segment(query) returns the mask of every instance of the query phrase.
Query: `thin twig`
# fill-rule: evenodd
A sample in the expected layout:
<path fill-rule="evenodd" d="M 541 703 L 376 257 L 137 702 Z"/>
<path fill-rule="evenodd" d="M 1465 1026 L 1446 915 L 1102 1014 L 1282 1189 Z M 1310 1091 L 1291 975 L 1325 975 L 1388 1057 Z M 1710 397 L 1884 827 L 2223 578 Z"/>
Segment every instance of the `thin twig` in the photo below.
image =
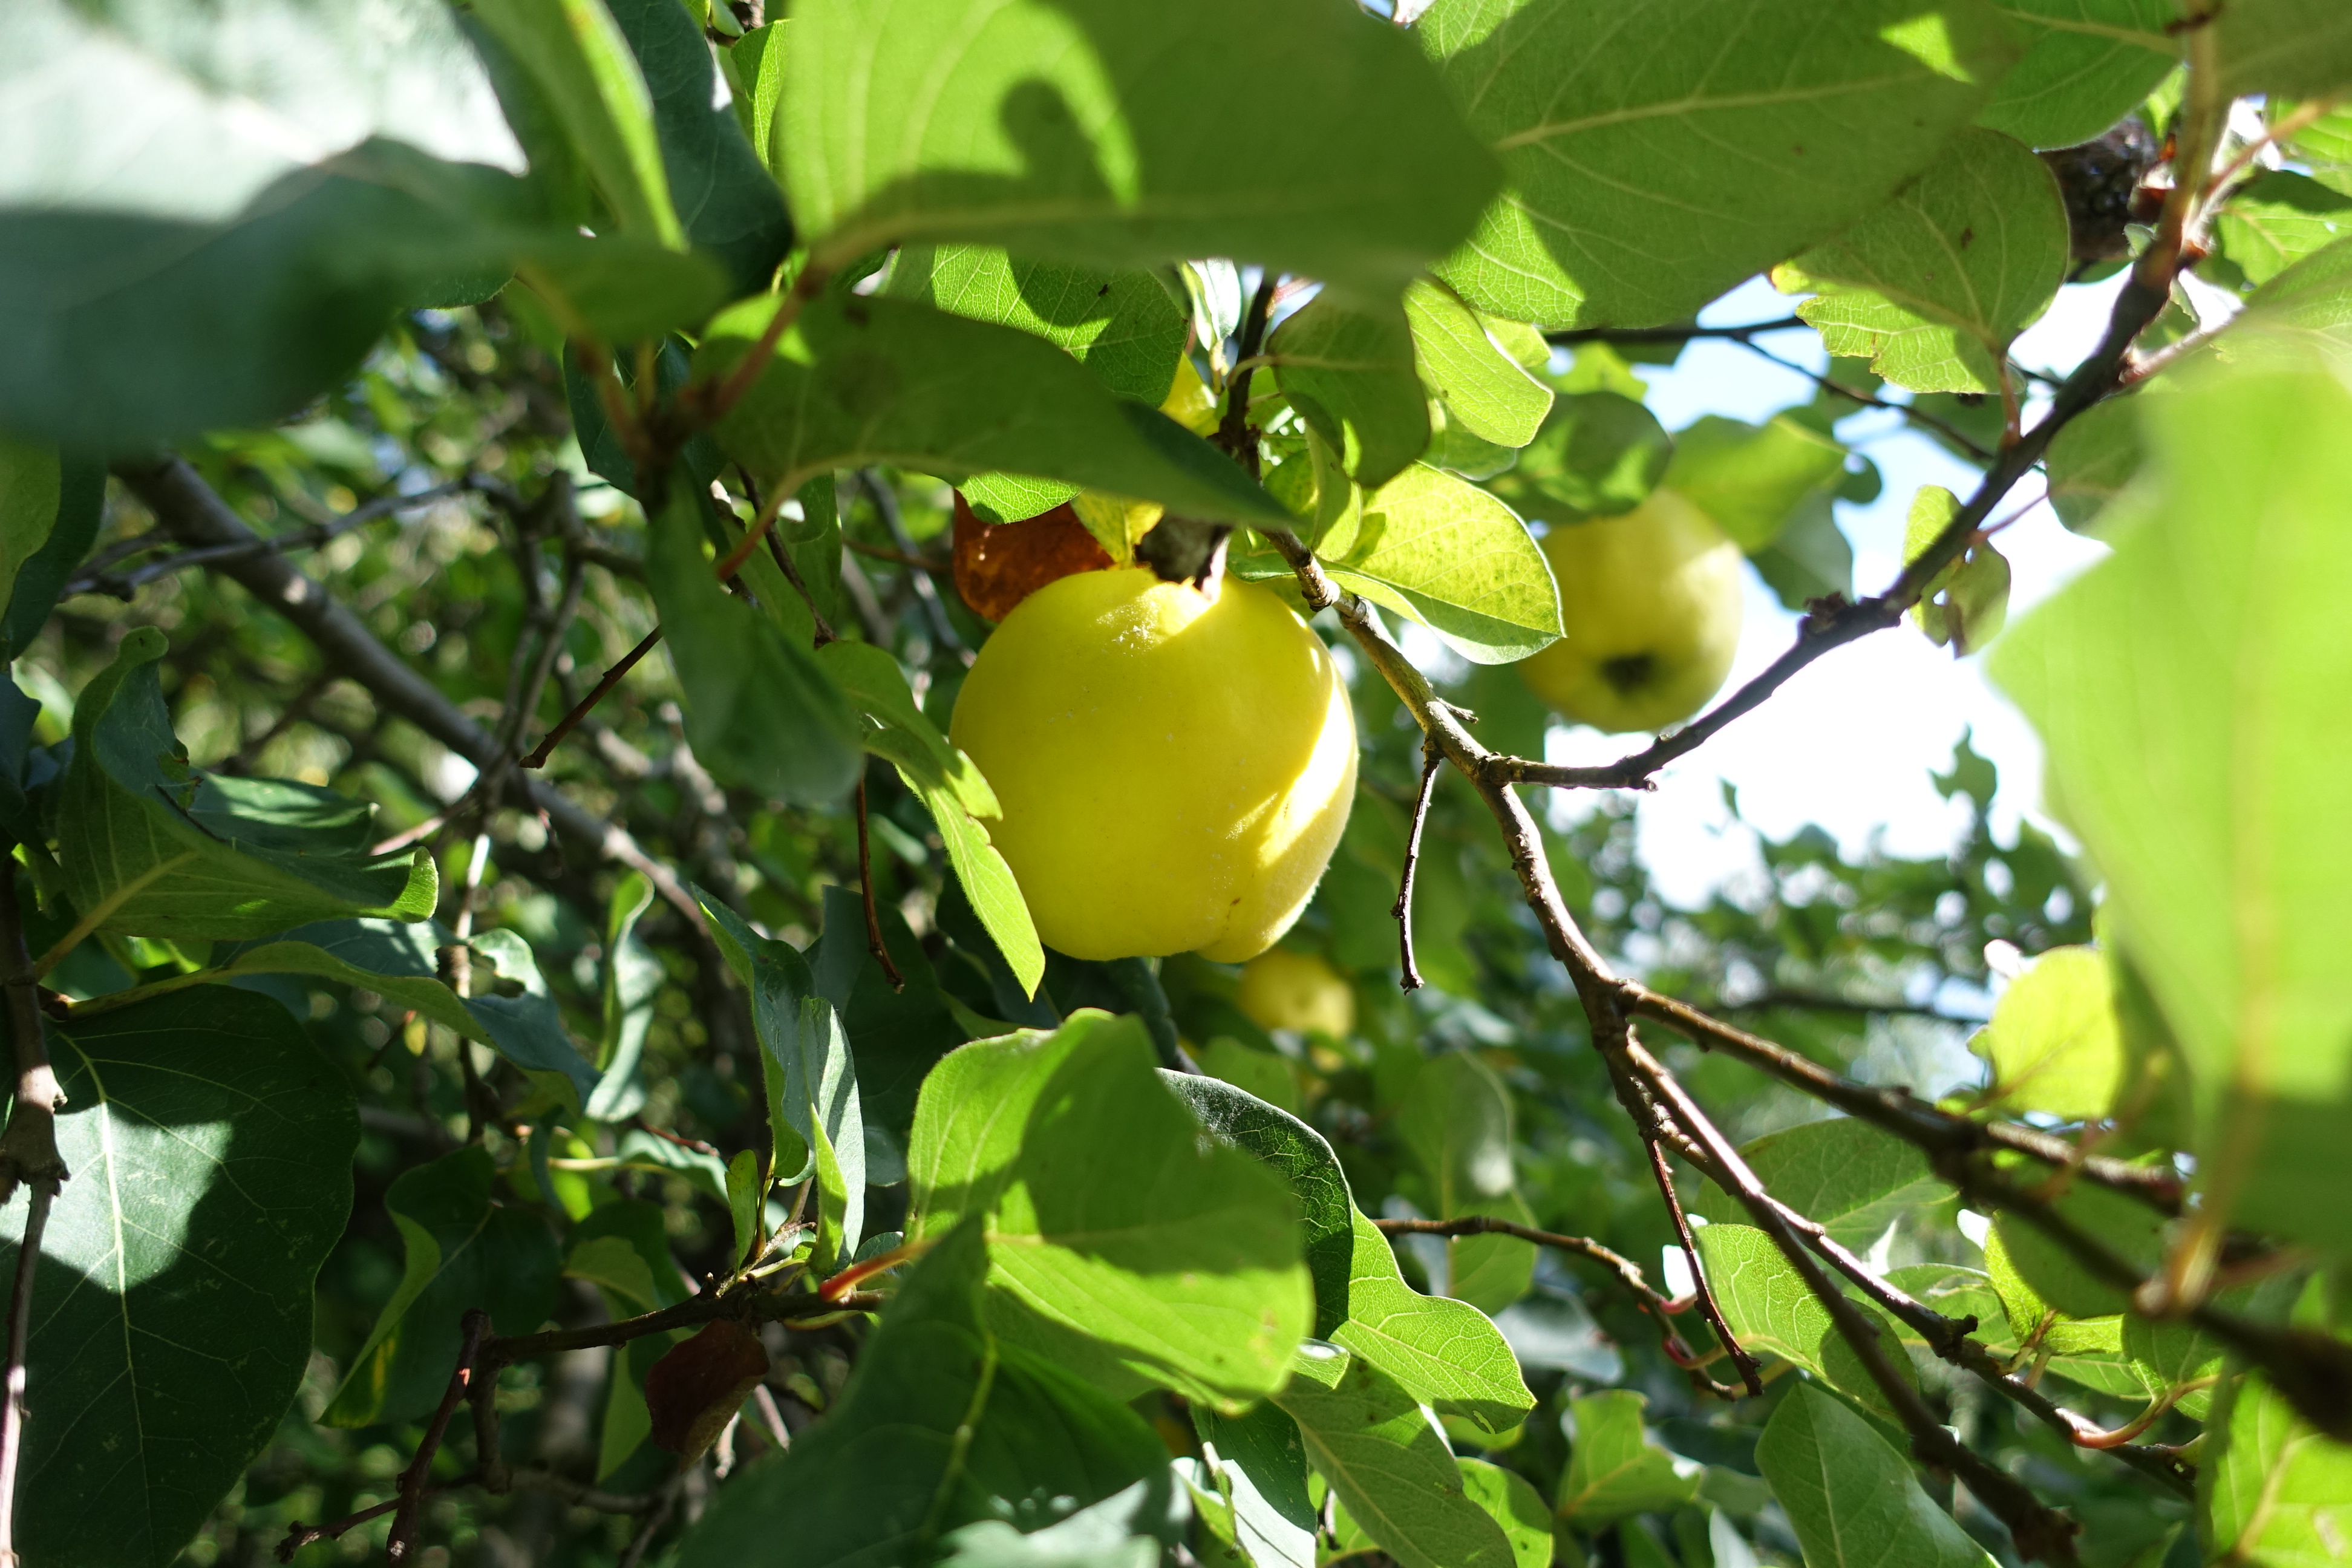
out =
<path fill-rule="evenodd" d="M 1260 476 L 1261 458 L 1255 436 L 1248 425 L 1249 395 L 1280 277 L 1274 269 L 1265 269 L 1247 308 L 1237 341 L 1236 363 L 1226 389 L 1226 403 L 1213 439 L 1255 479 Z"/>
<path fill-rule="evenodd" d="M 489 1316 L 478 1309 L 464 1314 L 461 1352 L 440 1403 L 428 1424 L 410 1464 L 398 1477 L 394 1522 L 385 1543 L 388 1562 L 404 1563 L 415 1548 L 430 1467 L 456 1410 L 467 1394 L 471 1377 L 477 1374 L 477 1356 L 490 1329 Z"/>
<path fill-rule="evenodd" d="M 867 816 L 867 793 L 862 771 L 854 793 L 860 889 L 869 951 L 878 963 L 887 981 L 894 992 L 903 991 L 905 983 L 888 952 L 878 916 L 872 869 Z"/>
<path fill-rule="evenodd" d="M 854 539 L 844 539 L 843 543 L 848 550 L 869 558 L 923 571 L 936 576 L 952 576 L 953 561 L 926 556 Z"/>
<path fill-rule="evenodd" d="M 1431 805 L 1436 778 L 1445 758 L 1434 741 L 1423 740 L 1423 767 L 1410 821 L 1398 895 L 1391 911 L 1398 925 L 1401 967 L 1401 989 L 1409 994 L 1425 984 L 1416 965 L 1412 937 L 1412 891 L 1426 818 Z"/>
<path fill-rule="evenodd" d="M 1760 1362 L 1742 1346 L 1732 1331 L 1700 1261 L 1692 1228 L 1675 1187 L 1664 1144 L 1654 1137 L 1645 1140 L 1654 1176 L 1688 1268 L 1699 1304 L 1707 1321 L 1733 1362 L 1749 1397 L 1761 1397 Z"/>
<path fill-rule="evenodd" d="M 1995 454 L 1944 419 L 1905 404 L 1899 404 L 1839 383 L 1831 377 L 1780 356 L 1742 337 L 1738 340 L 1741 346 L 1773 363 L 1812 381 L 1819 388 L 1861 405 L 1894 413 L 1948 440 L 1979 462 L 1992 462 Z"/>
<path fill-rule="evenodd" d="M 531 752 L 520 760 L 518 766 L 534 770 L 543 768 L 555 748 L 570 734 L 662 639 L 664 630 L 658 625 L 609 668 L 588 693 L 556 722 Z"/>
<path fill-rule="evenodd" d="M 28 1184 L 28 1212 L 22 1237 L 7 1315 L 4 1409 L 0 1407 L 0 1568 L 15 1568 L 19 1559 L 15 1544 L 16 1486 L 22 1458 L 26 1420 L 27 1347 L 34 1287 L 46 1226 L 56 1189 L 51 1182 L 36 1179 Z"/>
<path fill-rule="evenodd" d="M 877 471 L 869 468 L 855 471 L 855 483 L 871 498 L 877 516 L 901 552 L 918 554 L 918 546 L 906 526 L 897 495 Z M 957 655 L 967 666 L 973 660 L 973 652 L 954 628 L 948 616 L 944 603 L 928 573 L 908 579 L 939 644 Z"/>

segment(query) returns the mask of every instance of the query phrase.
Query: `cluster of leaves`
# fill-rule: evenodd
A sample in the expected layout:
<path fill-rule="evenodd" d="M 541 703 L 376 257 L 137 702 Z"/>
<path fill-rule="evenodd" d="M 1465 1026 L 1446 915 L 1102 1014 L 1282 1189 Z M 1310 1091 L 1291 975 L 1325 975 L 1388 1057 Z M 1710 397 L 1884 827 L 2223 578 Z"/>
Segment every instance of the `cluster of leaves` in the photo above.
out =
<path fill-rule="evenodd" d="M 0 690 L 0 821 L 19 858 L 18 1058 L 54 1063 L 64 1182 L 5 1211 L 47 1215 L 31 1279 L 14 1542 L 35 1563 L 253 1562 L 326 1519 L 349 1551 L 440 1530 L 488 1562 L 1132 1563 L 1734 1563 L 2064 1557 L 1990 1489 L 2005 1475 L 2070 1509 L 2088 1563 L 2326 1561 L 2343 1555 L 2352 1194 L 2335 1145 L 2352 1097 L 2347 845 L 2330 769 L 2351 658 L 2336 607 L 2352 564 L 2327 518 L 2352 483 L 2347 158 L 2352 24 L 2305 0 L 2042 5 L 1437 0 L 1409 29 L 1328 5 L 833 4 L 775 22 L 686 0 L 220 5 L 196 28 L 168 5 L 19 0 L 0 40 L 50 83 L 0 172 L 0 540 L 15 684 Z M 1010 523 L 1067 503 L 1113 561 L 1200 521 L 1234 529 L 1228 569 L 1303 596 L 1313 575 L 1445 648 L 1438 695 L 1496 752 L 1541 759 L 1546 719 L 1506 667 L 1561 635 L 1557 592 L 1532 535 L 1676 489 L 1716 520 L 1792 608 L 1853 591 L 1833 503 L 1875 493 L 1843 417 L 1885 404 L 1997 470 L 2035 395 L 2011 344 L 2077 271 L 2067 196 L 2041 157 L 2138 111 L 2219 170 L 2193 291 L 2163 271 L 2133 391 L 2071 418 L 2046 458 L 2053 501 L 2116 556 L 2000 642 L 1992 668 L 2046 738 L 2056 795 L 2105 890 L 2031 828 L 1994 838 L 1991 767 L 1964 746 L 1940 782 L 1969 824 L 1949 858 L 1844 858 L 1817 833 L 1764 844 L 1761 884 L 1679 910 L 1650 889 L 1622 801 L 1537 829 L 1569 917 L 1652 998 L 1674 998 L 1783 1043 L 1821 1081 L 1679 1046 L 1658 1054 L 1740 1144 L 1678 1185 L 1608 1030 L 1476 780 L 1449 772 L 1415 824 L 1430 694 L 1351 657 L 1364 759 L 1355 815 L 1290 948 L 1330 963 L 1358 1005 L 1344 1029 L 1268 1032 L 1224 966 L 1048 953 L 987 830 L 996 799 L 943 729 L 984 621 L 941 587 L 954 484 L 977 520 Z M 1667 433 L 1611 337 L 1664 333 L 1766 268 L 1841 363 L 1806 405 Z M 2009 568 L 1957 496 L 1913 503 L 1919 626 L 1965 653 L 2001 633 Z M 1 1162 L 40 1189 L 50 1121 L 24 1072 Z M 1418 826 L 1418 994 L 1402 993 L 1390 906 Z M 1768 1229 L 1761 1193 L 1848 1265 L 1849 1298 Z M 1982 1086 L 1932 1106 L 1893 1087 L 1952 1088 L 1952 1049 L 1976 1023 Z M 658 632 L 667 650 L 593 703 L 588 678 Z M 1989 952 L 2033 957 L 1986 1017 Z M 1716 1373 L 1762 1363 L 1761 1392 L 1718 1404 Z M 1673 1300 L 1624 1259 L 1696 1270 Z M 2143 259 L 2184 255 L 2162 222 L 2131 236 Z M 2262 140 L 2221 129 L 2255 94 Z"/>

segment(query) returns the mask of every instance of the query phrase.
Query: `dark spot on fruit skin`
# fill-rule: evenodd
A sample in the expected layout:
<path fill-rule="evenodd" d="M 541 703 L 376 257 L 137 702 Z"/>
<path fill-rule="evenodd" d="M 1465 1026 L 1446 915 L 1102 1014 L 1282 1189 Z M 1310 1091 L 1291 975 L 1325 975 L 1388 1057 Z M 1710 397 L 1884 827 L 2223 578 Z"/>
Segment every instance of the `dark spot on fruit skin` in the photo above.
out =
<path fill-rule="evenodd" d="M 1654 673 L 1655 660 L 1652 654 L 1643 653 L 1621 656 L 1603 661 L 1600 667 L 1601 677 L 1620 695 L 1630 696 L 1648 684 Z"/>

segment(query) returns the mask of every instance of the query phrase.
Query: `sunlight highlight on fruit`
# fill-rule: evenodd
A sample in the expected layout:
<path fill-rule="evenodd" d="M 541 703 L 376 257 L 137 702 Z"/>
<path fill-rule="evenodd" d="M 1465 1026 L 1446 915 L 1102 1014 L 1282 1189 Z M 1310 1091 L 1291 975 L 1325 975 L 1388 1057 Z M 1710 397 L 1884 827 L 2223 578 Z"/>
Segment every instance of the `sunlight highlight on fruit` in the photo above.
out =
<path fill-rule="evenodd" d="M 1226 579 L 1214 596 L 1136 567 L 1065 576 L 1025 598 L 984 646 L 960 694 L 950 732 L 989 779 L 1003 811 L 987 828 L 1016 876 L 1043 942 L 1074 957 L 1097 960 L 1194 952 L 1234 963 L 1260 954 L 1291 925 L 1311 895 L 1347 821 L 1355 783 L 1358 747 L 1348 695 L 1329 652 L 1298 617 L 1268 590 Z"/>

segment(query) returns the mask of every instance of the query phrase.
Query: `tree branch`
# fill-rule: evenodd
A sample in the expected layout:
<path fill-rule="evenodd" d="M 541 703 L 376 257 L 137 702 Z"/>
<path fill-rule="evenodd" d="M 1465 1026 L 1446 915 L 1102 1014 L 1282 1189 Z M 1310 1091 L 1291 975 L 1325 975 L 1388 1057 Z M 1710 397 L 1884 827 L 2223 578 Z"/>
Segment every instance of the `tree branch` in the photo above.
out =
<path fill-rule="evenodd" d="M 1696 1298 L 1708 1323 L 1737 1368 L 1747 1394 L 1753 1398 L 1763 1395 L 1759 1362 L 1742 1346 L 1727 1321 L 1714 1290 L 1702 1267 L 1690 1224 L 1674 1184 L 1674 1177 L 1662 1142 L 1656 1137 L 1644 1137 L 1654 1177 L 1675 1232 L 1678 1244 L 1691 1275 Z"/>
<path fill-rule="evenodd" d="M 210 569 L 231 578 L 299 629 L 317 646 L 327 664 L 367 689 L 381 707 L 414 725 L 481 769 L 489 768 L 504 756 L 496 736 L 471 719 L 374 637 L 354 614 L 330 596 L 323 586 L 274 554 L 209 563 Z M 157 460 L 118 462 L 114 470 L 153 512 L 160 526 L 190 545 L 252 542 L 257 538 L 185 460 L 169 455 Z M 639 871 L 699 931 L 705 919 L 689 891 L 670 870 L 650 857 L 624 828 L 593 816 L 542 780 L 524 785 L 529 802 L 562 831 L 604 856 Z"/>
<path fill-rule="evenodd" d="M 1398 922 L 1401 970 L 1400 988 L 1409 994 L 1425 984 L 1417 968 L 1412 940 L 1412 892 L 1425 823 L 1433 798 L 1434 784 L 1445 759 L 1434 741 L 1424 740 L 1423 773 L 1412 811 L 1400 881 L 1400 889 L 1391 913 Z"/>
<path fill-rule="evenodd" d="M 1569 347 L 1587 342 L 1612 344 L 1641 344 L 1679 342 L 1696 340 L 1727 339 L 1745 342 L 1751 335 L 1811 327 L 1800 317 L 1792 315 L 1778 319 L 1732 326 L 1701 326 L 1695 323 L 1643 328 L 1597 328 L 1546 332 L 1547 342 Z"/>

